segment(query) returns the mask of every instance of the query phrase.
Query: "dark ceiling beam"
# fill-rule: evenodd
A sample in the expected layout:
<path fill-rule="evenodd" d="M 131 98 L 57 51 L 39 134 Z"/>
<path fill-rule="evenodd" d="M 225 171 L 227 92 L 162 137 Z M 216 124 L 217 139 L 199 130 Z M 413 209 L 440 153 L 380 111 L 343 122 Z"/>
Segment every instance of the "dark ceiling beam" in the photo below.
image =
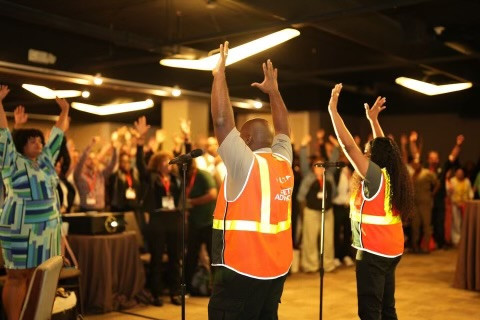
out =
<path fill-rule="evenodd" d="M 417 60 L 407 60 L 388 63 L 373 64 L 363 65 L 356 65 L 343 67 L 339 67 L 327 69 L 322 69 L 312 70 L 305 72 L 299 72 L 297 76 L 302 77 L 323 76 L 340 74 L 344 73 L 361 72 L 385 69 L 389 69 L 394 68 L 427 64 L 444 63 L 462 61 L 474 59 L 480 59 L 480 54 L 474 54 L 470 55 L 455 55 L 451 56 L 439 57 Z"/>
<path fill-rule="evenodd" d="M 395 34 L 376 32 L 377 29 L 389 28 L 388 24 L 381 22 L 382 15 L 378 14 L 369 18 L 375 20 L 370 28 L 367 27 L 359 28 L 355 26 L 358 24 L 352 23 L 352 19 L 336 19 L 335 23 L 321 22 L 317 22 L 309 24 L 319 30 L 375 51 L 380 52 L 397 63 L 404 64 L 412 64 L 411 60 L 402 56 L 396 51 L 402 44 L 402 34 L 401 30 Z M 451 78 L 461 82 L 465 82 L 469 81 L 460 76 L 433 66 L 428 63 L 418 63 L 418 66 L 435 73 L 443 74 Z M 391 37 L 389 41 L 385 42 L 385 35 Z"/>
<path fill-rule="evenodd" d="M 28 23 L 44 26 L 88 37 L 105 41 L 120 46 L 127 47 L 164 55 L 168 55 L 172 53 L 172 46 L 181 45 L 186 45 L 256 32 L 265 31 L 272 28 L 287 27 L 296 24 L 326 20 L 338 17 L 342 17 L 356 15 L 363 13 L 378 11 L 413 5 L 420 3 L 427 2 L 433 0 L 386 0 L 370 5 L 361 5 L 350 8 L 344 8 L 324 13 L 301 17 L 285 21 L 280 18 L 277 21 L 255 26 L 236 32 L 224 33 L 220 32 L 199 37 L 175 41 L 171 43 L 156 40 L 129 32 L 121 31 L 72 19 L 8 1 L 0 0 L 0 15 L 5 16 Z"/>
<path fill-rule="evenodd" d="M 0 15 L 5 16 L 28 23 L 36 25 L 44 26 L 80 35 L 91 38 L 105 41 L 120 46 L 151 52 L 162 54 L 171 54 L 171 48 L 164 46 L 164 43 L 136 34 L 129 32 L 121 31 L 68 18 L 26 6 L 3 0 L 0 0 Z"/>
<path fill-rule="evenodd" d="M 362 4 L 351 8 L 341 8 L 327 12 L 295 18 L 288 20 L 283 20 L 279 19 L 280 21 L 261 24 L 239 31 L 231 32 L 220 32 L 195 38 L 183 39 L 175 42 L 175 44 L 182 45 L 189 45 L 202 42 L 228 38 L 259 32 L 266 31 L 273 28 L 280 28 L 291 27 L 292 25 L 328 20 L 340 17 L 347 17 L 365 13 L 374 12 L 414 5 L 421 3 L 434 1 L 432 0 L 386 0 L 382 1 L 377 1 L 373 4 L 366 5 Z"/>

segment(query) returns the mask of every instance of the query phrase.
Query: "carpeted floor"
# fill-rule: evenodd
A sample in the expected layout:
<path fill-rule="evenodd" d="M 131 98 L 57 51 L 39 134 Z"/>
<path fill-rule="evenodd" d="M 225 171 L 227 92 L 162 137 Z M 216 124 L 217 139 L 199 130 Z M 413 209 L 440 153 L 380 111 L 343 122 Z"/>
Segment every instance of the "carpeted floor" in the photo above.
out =
<path fill-rule="evenodd" d="M 419 255 L 407 254 L 403 256 L 396 273 L 396 305 L 399 319 L 463 320 L 480 319 L 480 292 L 462 290 L 451 288 L 456 264 L 457 254 L 455 250 L 438 250 L 429 255 Z M 288 276 L 279 311 L 279 319 L 319 319 L 319 273 L 309 274 L 298 273 Z M 340 267 L 333 272 L 325 275 L 324 286 L 323 319 L 349 320 L 358 318 L 356 314 L 357 305 L 356 296 L 356 287 L 354 267 Z M 181 319 L 181 308 L 167 303 L 162 307 L 140 306 L 124 311 L 130 314 L 115 312 L 103 315 L 87 316 L 88 320 L 164 319 L 166 320 Z M 207 312 L 208 298 L 187 298 L 186 307 L 186 320 L 207 320 Z"/>

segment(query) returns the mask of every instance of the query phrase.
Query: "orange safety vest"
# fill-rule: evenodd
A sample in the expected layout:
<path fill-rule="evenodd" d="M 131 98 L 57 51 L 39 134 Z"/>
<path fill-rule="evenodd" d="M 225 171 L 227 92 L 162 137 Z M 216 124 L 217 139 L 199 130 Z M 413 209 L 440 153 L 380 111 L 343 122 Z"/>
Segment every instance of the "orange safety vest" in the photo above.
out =
<path fill-rule="evenodd" d="M 385 168 L 382 171 L 380 187 L 377 193 L 369 198 L 365 198 L 363 187 L 363 180 L 360 188 L 352 194 L 350 205 L 350 215 L 352 226 L 353 242 L 352 246 L 360 250 L 364 250 L 377 255 L 388 257 L 393 257 L 400 256 L 404 250 L 404 238 L 401 217 L 397 211 L 392 206 L 390 196 L 390 178 L 388 173 Z"/>
<path fill-rule="evenodd" d="M 234 201 L 226 201 L 226 187 L 227 175 L 220 190 L 214 215 L 212 238 L 212 266 L 223 266 L 243 275 L 260 279 L 273 279 L 285 275 L 289 270 L 293 257 L 291 226 L 291 201 L 294 178 L 290 163 L 280 155 L 269 153 L 254 153 L 255 157 L 246 182 L 243 189 Z"/>

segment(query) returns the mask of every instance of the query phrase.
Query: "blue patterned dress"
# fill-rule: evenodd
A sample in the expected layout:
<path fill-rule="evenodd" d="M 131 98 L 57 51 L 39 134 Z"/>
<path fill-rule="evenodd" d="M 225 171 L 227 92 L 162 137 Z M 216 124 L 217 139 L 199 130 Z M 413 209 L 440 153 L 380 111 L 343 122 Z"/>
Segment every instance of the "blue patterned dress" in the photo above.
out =
<path fill-rule="evenodd" d="M 16 150 L 10 131 L 4 128 L 0 128 L 0 167 L 6 194 L 5 201 L 0 211 L 0 244 L 7 269 L 18 269 L 35 268 L 43 262 L 53 256 L 60 255 L 60 216 L 59 203 L 57 199 L 56 189 L 58 178 L 54 168 L 54 164 L 59 152 L 63 137 L 63 133 L 58 127 L 53 127 L 48 141 L 35 162 L 27 158 Z"/>

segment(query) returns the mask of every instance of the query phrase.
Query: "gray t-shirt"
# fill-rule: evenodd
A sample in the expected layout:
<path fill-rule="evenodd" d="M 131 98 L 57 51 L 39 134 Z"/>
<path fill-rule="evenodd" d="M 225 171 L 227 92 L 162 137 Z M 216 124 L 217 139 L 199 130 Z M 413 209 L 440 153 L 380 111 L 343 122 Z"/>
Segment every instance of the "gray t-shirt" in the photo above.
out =
<path fill-rule="evenodd" d="M 381 169 L 378 165 L 371 161 L 370 160 L 366 175 L 364 183 L 364 193 L 365 197 L 369 198 L 375 195 L 378 191 L 380 187 L 381 180 L 382 174 Z"/>
<path fill-rule="evenodd" d="M 219 147 L 218 152 L 224 163 L 227 170 L 227 174 L 225 178 L 226 188 L 226 196 L 228 201 L 232 201 L 236 199 L 245 186 L 249 174 L 254 162 L 254 153 L 246 144 L 240 136 L 240 132 L 234 127 Z M 272 153 L 277 154 L 292 163 L 293 155 L 290 138 L 287 135 L 279 134 L 274 137 L 271 148 L 262 148 L 255 151 L 255 153 Z"/>

